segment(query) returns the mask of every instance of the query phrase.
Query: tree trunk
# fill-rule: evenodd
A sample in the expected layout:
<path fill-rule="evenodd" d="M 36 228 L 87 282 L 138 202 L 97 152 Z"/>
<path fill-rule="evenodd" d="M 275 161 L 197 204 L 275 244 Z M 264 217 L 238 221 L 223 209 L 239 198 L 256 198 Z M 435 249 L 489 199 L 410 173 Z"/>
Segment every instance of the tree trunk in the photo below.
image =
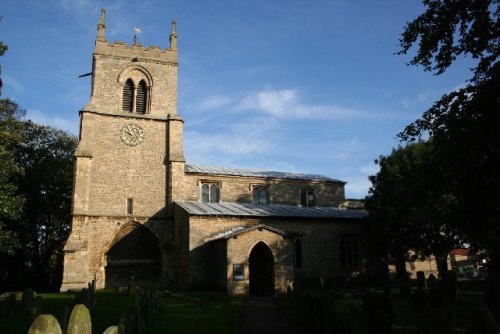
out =
<path fill-rule="evenodd" d="M 436 263 L 437 263 L 438 275 L 439 277 L 443 278 L 445 274 L 448 269 L 448 265 L 447 261 L 448 253 L 441 253 L 443 254 L 439 254 L 435 255 Z"/>

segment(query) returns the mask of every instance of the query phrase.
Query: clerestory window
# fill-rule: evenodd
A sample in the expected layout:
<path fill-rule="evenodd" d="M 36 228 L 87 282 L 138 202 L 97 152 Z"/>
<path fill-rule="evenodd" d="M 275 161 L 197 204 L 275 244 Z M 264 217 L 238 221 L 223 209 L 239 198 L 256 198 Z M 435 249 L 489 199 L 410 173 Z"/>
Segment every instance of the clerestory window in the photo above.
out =
<path fill-rule="evenodd" d="M 205 182 L 207 183 L 202 183 L 201 190 L 201 198 L 202 202 L 207 203 L 215 203 L 219 202 L 219 184 L 217 183 L 211 183 Z"/>
<path fill-rule="evenodd" d="M 255 186 L 253 189 L 253 203 L 256 204 L 269 204 L 269 187 L 267 186 Z"/>
<path fill-rule="evenodd" d="M 301 206 L 306 207 L 313 207 L 317 206 L 316 193 L 315 189 L 300 188 L 300 200 Z"/>

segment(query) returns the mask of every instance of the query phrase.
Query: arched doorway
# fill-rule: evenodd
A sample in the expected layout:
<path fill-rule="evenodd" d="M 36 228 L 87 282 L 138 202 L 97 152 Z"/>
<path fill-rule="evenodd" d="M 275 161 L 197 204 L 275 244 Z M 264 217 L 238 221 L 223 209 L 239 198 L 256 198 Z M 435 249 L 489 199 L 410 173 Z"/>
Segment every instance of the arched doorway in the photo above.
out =
<path fill-rule="evenodd" d="M 139 224 L 134 224 L 122 230 L 120 234 L 115 237 L 119 241 L 116 241 L 106 254 L 107 258 L 107 264 L 105 270 L 105 286 L 110 287 L 127 286 L 133 277 L 133 286 L 157 286 L 160 281 L 161 273 L 161 254 L 157 239 L 149 229 Z M 120 238 L 124 233 L 125 235 Z"/>
<path fill-rule="evenodd" d="M 273 255 L 269 247 L 264 242 L 259 242 L 251 251 L 249 259 L 249 292 L 250 296 L 274 296 L 274 282 L 275 278 L 274 267 L 274 260 Z"/>

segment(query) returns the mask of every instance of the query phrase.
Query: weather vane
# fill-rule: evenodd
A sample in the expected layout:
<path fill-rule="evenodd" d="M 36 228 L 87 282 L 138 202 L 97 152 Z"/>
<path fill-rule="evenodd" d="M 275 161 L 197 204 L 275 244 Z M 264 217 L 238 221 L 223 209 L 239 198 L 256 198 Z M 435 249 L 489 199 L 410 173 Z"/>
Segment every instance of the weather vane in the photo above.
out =
<path fill-rule="evenodd" d="M 137 42 L 138 34 L 142 33 L 141 32 L 141 29 L 139 27 L 135 27 L 134 30 L 134 42 L 132 43 L 136 44 Z"/>

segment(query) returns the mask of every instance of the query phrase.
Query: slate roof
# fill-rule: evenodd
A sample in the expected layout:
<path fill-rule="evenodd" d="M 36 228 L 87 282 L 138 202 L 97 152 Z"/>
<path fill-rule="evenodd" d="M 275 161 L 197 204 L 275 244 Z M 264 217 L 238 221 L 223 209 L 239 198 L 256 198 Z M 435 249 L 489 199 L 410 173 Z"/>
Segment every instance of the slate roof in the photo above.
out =
<path fill-rule="evenodd" d="M 336 179 L 321 175 L 282 172 L 274 171 L 260 171 L 249 169 L 232 168 L 222 167 L 211 167 L 192 165 L 185 164 L 185 172 L 188 173 L 211 174 L 221 175 L 242 176 L 248 177 L 271 178 L 291 179 L 313 181 L 324 181 L 342 183 L 346 184 L 346 182 Z"/>
<path fill-rule="evenodd" d="M 224 216 L 247 217 L 278 217 L 301 218 L 327 218 L 350 219 L 358 219 L 367 217 L 366 211 L 341 209 L 332 207 L 305 207 L 286 205 L 280 205 L 274 204 L 268 205 L 225 202 L 213 203 L 209 203 L 186 201 L 176 201 L 174 202 L 191 215 L 198 216 Z"/>
<path fill-rule="evenodd" d="M 288 237 L 289 235 L 285 232 L 263 224 L 257 225 L 246 225 L 235 227 L 225 231 L 217 233 L 217 234 L 204 238 L 204 242 L 208 242 L 216 240 L 228 239 L 241 234 L 257 229 L 265 229 L 272 232 Z"/>

